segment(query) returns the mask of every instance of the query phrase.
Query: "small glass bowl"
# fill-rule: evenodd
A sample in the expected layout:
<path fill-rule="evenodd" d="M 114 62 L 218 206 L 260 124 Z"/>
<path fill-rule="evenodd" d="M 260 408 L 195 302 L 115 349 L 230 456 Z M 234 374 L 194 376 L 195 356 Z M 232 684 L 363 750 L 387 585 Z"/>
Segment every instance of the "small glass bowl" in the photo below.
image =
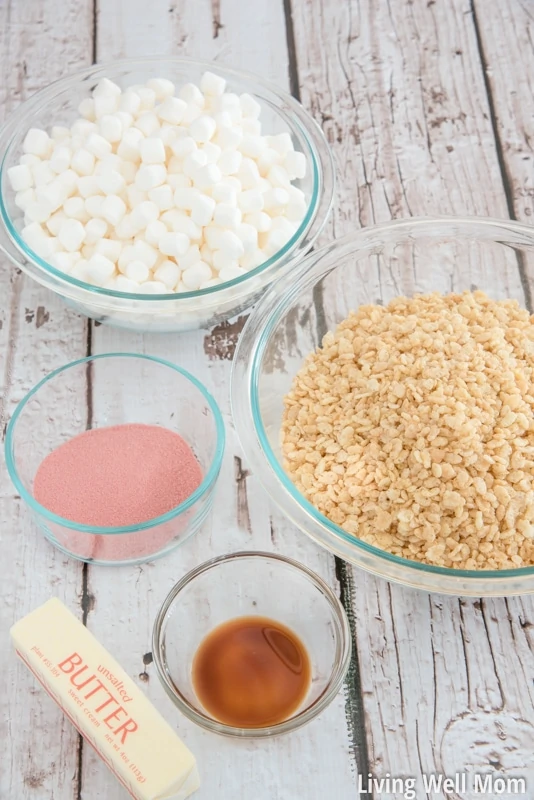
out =
<path fill-rule="evenodd" d="M 78 312 L 102 323 L 137 331 L 176 332 L 214 326 L 250 307 L 277 276 L 288 273 L 311 247 L 325 224 L 332 205 L 335 179 L 332 154 L 320 127 L 294 98 L 258 76 L 212 63 L 183 58 L 150 58 L 117 61 L 84 69 L 53 83 L 19 106 L 0 131 L 0 252 L 34 279 L 56 293 Z M 157 77 L 165 77 L 180 85 L 198 81 L 206 70 L 211 70 L 226 79 L 229 92 L 252 94 L 262 107 L 261 118 L 265 131 L 274 134 L 289 130 L 296 149 L 305 154 L 307 168 L 306 177 L 295 184 L 305 193 L 308 201 L 307 212 L 298 229 L 287 243 L 264 263 L 240 277 L 220 285 L 202 290 L 170 294 L 127 293 L 91 285 L 66 274 L 35 253 L 21 237 L 22 214 L 15 204 L 15 197 L 7 178 L 7 170 L 18 163 L 27 131 L 34 126 L 49 131 L 53 125 L 71 125 L 79 116 L 78 105 L 102 78 L 108 78 L 124 88 Z"/>
<path fill-rule="evenodd" d="M 240 441 L 256 476 L 283 512 L 299 529 L 336 555 L 380 577 L 426 591 L 462 596 L 501 596 L 534 593 L 534 567 L 499 570 L 462 570 L 429 565 L 396 556 L 358 539 L 324 516 L 304 497 L 284 471 L 280 435 L 284 398 L 307 355 L 319 346 L 325 333 L 333 329 L 362 304 L 391 302 L 395 297 L 434 292 L 446 293 L 480 289 L 496 300 L 512 298 L 533 313 L 534 281 L 534 227 L 510 221 L 479 218 L 439 217 L 401 220 L 360 230 L 305 257 L 295 272 L 274 284 L 254 309 L 242 333 L 233 362 L 232 383 L 232 411 Z"/>
<path fill-rule="evenodd" d="M 18 404 L 7 428 L 5 450 L 7 468 L 14 485 L 47 538 L 64 553 L 79 560 L 102 565 L 117 565 L 141 563 L 169 553 L 196 532 L 211 509 L 214 491 L 223 456 L 225 436 L 223 421 L 216 402 L 202 384 L 190 374 L 176 365 L 155 357 L 125 353 L 112 353 L 92 356 L 68 364 L 47 375 Z M 127 423 L 159 425 L 180 434 L 191 447 L 202 469 L 204 477 L 198 488 L 182 503 L 163 515 L 140 524 L 117 527 L 100 527 L 77 523 L 54 514 L 36 501 L 33 495 L 33 483 L 38 468 L 44 458 L 61 444 L 86 430 Z M 121 384 L 120 374 L 128 372 L 128 386 L 137 386 L 134 393 Z"/>
<path fill-rule="evenodd" d="M 293 731 L 309 722 L 325 709 L 339 692 L 349 666 L 351 654 L 351 637 L 349 623 L 341 603 L 324 581 L 302 564 L 280 555 L 251 551 L 226 555 L 206 562 L 190 572 L 175 585 L 165 600 L 156 618 L 153 634 L 153 656 L 160 679 L 167 694 L 182 713 L 195 723 L 217 734 L 241 738 L 264 738 Z M 224 724 L 207 714 L 197 698 L 193 687 L 191 670 L 195 654 L 203 639 L 218 625 L 243 616 L 268 617 L 283 624 L 295 633 L 305 646 L 311 661 L 312 681 L 308 695 L 303 705 L 293 716 L 282 722 L 268 727 L 242 728 Z"/>

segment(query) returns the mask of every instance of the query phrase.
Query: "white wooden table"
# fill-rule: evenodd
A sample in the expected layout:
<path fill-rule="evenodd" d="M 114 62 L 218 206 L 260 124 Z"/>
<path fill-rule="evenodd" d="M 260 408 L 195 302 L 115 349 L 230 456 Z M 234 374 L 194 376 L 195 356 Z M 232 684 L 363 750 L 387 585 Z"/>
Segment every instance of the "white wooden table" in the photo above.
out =
<path fill-rule="evenodd" d="M 91 324 L 67 310 L 55 297 L 2 262 L 1 267 L 0 351 L 3 425 L 25 392 L 51 369 L 88 353 L 124 350 L 160 355 L 191 369 L 215 395 L 226 417 L 228 444 L 213 518 L 195 538 L 168 558 L 133 569 L 85 567 L 53 550 L 31 523 L 2 466 L 1 478 L 0 729 L 0 800 L 121 800 L 127 795 L 14 656 L 8 643 L 8 626 L 52 595 L 59 596 L 118 658 L 197 755 L 203 782 L 197 800 L 352 800 L 358 797 L 358 774 L 417 777 L 417 799 L 429 797 L 422 787 L 422 773 L 503 770 L 527 776 L 529 800 L 534 798 L 534 608 L 532 597 L 482 601 L 429 596 L 393 586 L 338 563 L 292 528 L 274 508 L 247 467 L 233 430 L 228 399 L 230 360 L 244 318 L 213 331 L 177 336 L 141 336 Z M 361 226 L 409 215 L 444 213 L 508 216 L 534 223 L 534 0 L 166 0 L 0 0 L 0 113 L 4 118 L 19 102 L 54 79 L 94 62 L 148 54 L 186 55 L 223 62 L 255 71 L 292 91 L 322 124 L 334 152 L 339 179 L 337 203 L 323 242 Z M 150 655 L 151 628 L 158 607 L 171 586 L 193 565 L 212 556 L 241 548 L 275 549 L 297 558 L 323 574 L 340 593 L 352 621 L 356 657 L 345 690 L 318 720 L 291 736 L 266 743 L 237 743 L 207 734 L 178 716 L 160 687 Z M 439 792 L 432 798 L 458 798 L 458 794 Z"/>

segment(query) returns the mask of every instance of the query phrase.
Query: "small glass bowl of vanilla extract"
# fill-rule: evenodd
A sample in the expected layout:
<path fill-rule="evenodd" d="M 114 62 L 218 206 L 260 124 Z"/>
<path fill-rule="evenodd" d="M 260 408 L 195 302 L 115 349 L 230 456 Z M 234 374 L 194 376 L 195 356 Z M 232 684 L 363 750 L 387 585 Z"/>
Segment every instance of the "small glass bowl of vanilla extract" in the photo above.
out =
<path fill-rule="evenodd" d="M 351 659 L 351 637 L 349 624 L 341 602 L 321 578 L 302 564 L 281 555 L 252 551 L 232 554 L 210 560 L 191 571 L 175 585 L 163 603 L 155 622 L 153 636 L 153 656 L 160 679 L 171 700 L 192 721 L 215 733 L 242 738 L 265 737 L 291 732 L 311 721 L 329 705 L 342 686 Z"/>

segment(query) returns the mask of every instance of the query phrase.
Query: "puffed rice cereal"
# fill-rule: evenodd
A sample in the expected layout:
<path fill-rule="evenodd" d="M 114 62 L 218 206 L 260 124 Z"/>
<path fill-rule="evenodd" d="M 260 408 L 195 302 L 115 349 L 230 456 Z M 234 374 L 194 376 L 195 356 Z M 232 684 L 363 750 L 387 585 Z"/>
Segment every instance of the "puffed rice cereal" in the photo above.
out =
<path fill-rule="evenodd" d="M 355 537 L 398 556 L 441 567 L 468 569 L 503 569 L 534 566 L 534 318 L 514 300 L 493 301 L 480 291 L 443 296 L 438 293 L 397 298 L 386 306 L 364 305 L 323 338 L 322 346 L 308 356 L 286 398 L 281 432 L 285 469 L 298 488 L 318 510 Z"/>

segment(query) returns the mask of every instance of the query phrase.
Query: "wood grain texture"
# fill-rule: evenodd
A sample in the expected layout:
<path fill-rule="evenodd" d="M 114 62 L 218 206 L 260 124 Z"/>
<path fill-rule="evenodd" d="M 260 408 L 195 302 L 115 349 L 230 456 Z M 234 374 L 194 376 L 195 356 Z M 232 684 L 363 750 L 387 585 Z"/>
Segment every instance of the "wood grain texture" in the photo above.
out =
<path fill-rule="evenodd" d="M 0 529 L 2 597 L 0 620 L 3 642 L 0 654 L 0 739 L 3 743 L 3 754 L 0 760 L 0 797 L 21 800 L 76 800 L 78 784 L 78 736 L 56 705 L 48 698 L 25 667 L 16 659 L 8 643 L 8 631 L 13 622 L 53 595 L 60 597 L 74 610 L 78 609 L 82 567 L 52 548 L 37 528 L 16 492 L 2 463 L 0 470 Z M 1 419 L 2 431 L 16 404 L 33 385 L 50 371 L 85 352 L 86 323 L 70 312 L 51 294 L 15 270 L 8 260 L 0 259 L 0 291 L 2 298 L 0 321 L 0 345 Z M 88 0 L 66 1 L 59 4 L 44 2 L 21 3 L 8 0 L 0 5 L 0 63 L 3 77 L 0 87 L 0 116 L 4 119 L 22 100 L 71 69 L 91 63 L 91 32 L 92 3 Z M 62 425 L 59 414 L 55 427 Z"/>
<path fill-rule="evenodd" d="M 523 30 L 513 58 L 507 52 L 509 38 L 499 49 L 500 82 L 513 82 L 516 103 L 526 109 L 516 122 L 512 112 L 504 112 L 504 100 L 488 98 L 475 21 L 468 1 L 396 3 L 376 0 L 340 5 L 330 0 L 315 3 L 313 15 L 306 0 L 292 0 L 296 61 L 302 101 L 322 123 L 334 150 L 340 181 L 337 207 L 330 227 L 323 237 L 339 236 L 357 227 L 398 217 L 449 213 L 508 216 L 506 185 L 492 119 L 493 101 L 512 141 L 520 140 L 525 117 L 533 105 L 528 81 L 512 81 L 522 57 Z M 534 722 L 533 698 L 524 696 L 527 681 L 531 692 L 534 663 L 529 635 L 533 611 L 532 600 L 462 601 L 417 593 L 353 571 L 353 604 L 365 716 L 370 771 L 380 777 L 390 774 L 417 777 L 422 798 L 422 773 L 504 769 L 510 775 L 534 775 L 530 745 Z M 517 267 L 512 263 L 505 269 L 483 269 L 484 281 L 471 264 L 460 267 L 462 281 L 523 297 Z M 375 302 L 394 287 L 409 290 L 409 279 L 400 271 L 383 279 L 378 274 L 357 291 Z M 498 26 L 482 3 L 487 45 L 496 59 L 487 28 L 495 32 Z M 512 181 L 515 192 L 525 179 L 522 171 Z M 516 669 L 506 668 L 507 658 L 522 664 Z M 324 303 L 336 306 L 336 298 L 324 297 Z"/>
<path fill-rule="evenodd" d="M 225 457 L 218 485 L 213 515 L 194 538 L 165 559 L 133 569 L 88 569 L 88 592 L 95 602 L 86 624 L 117 655 L 130 675 L 135 678 L 198 757 L 202 783 L 198 799 L 215 797 L 266 800 L 295 800 L 302 797 L 319 800 L 332 792 L 341 799 L 355 797 L 355 779 L 343 692 L 318 721 L 296 734 L 266 743 L 246 742 L 238 744 L 207 734 L 181 717 L 164 694 L 149 658 L 152 625 L 159 606 L 174 583 L 192 567 L 213 556 L 244 549 L 278 549 L 314 568 L 336 585 L 332 558 L 297 533 L 274 509 L 248 469 L 234 432 L 229 405 L 230 360 L 245 316 L 216 328 L 177 336 L 137 335 L 100 326 L 93 329 L 93 352 L 136 351 L 164 357 L 188 369 L 206 385 L 219 404 L 225 420 L 227 441 Z M 206 0 L 193 4 L 170 3 L 166 1 L 126 3 L 116 0 L 101 6 L 97 29 L 97 53 L 102 62 L 121 56 L 158 54 L 182 55 L 219 61 L 250 70 L 288 87 L 288 66 L 283 5 L 269 0 L 246 4 L 236 0 L 213 3 Z M 87 747 L 83 753 L 82 800 L 123 798 L 123 790 L 111 783 L 106 769 Z M 161 384 L 155 402 L 169 402 L 169 388 Z M 125 373 L 121 379 L 127 387 L 129 378 Z"/>

